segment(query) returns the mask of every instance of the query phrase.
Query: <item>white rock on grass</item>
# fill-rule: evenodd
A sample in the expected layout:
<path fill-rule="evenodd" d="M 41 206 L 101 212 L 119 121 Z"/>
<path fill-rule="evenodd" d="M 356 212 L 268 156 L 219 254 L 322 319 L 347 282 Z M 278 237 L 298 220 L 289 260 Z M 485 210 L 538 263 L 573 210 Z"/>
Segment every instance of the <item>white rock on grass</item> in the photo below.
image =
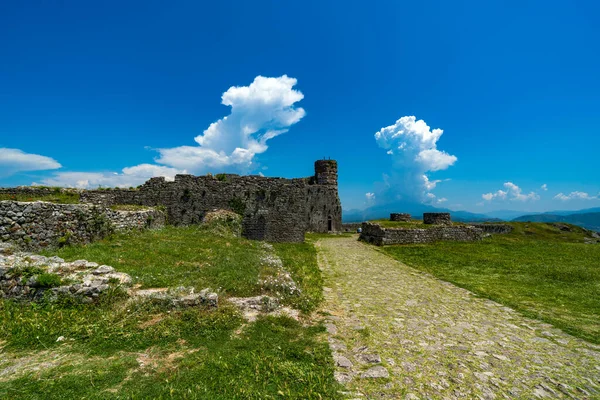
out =
<path fill-rule="evenodd" d="M 387 378 L 389 377 L 389 373 L 387 369 L 382 366 L 375 366 L 362 373 L 360 376 L 362 378 Z"/>

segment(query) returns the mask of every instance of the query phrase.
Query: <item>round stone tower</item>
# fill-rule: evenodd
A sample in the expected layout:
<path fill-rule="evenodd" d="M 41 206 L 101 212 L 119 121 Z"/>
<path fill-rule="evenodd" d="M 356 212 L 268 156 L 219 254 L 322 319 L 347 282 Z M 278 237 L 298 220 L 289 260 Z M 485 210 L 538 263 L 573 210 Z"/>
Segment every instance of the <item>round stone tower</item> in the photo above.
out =
<path fill-rule="evenodd" d="M 315 175 L 316 183 L 322 185 L 333 185 L 337 186 L 338 174 L 338 170 L 337 161 L 333 160 L 316 160 L 315 163 Z"/>
<path fill-rule="evenodd" d="M 423 224 L 427 224 L 452 225 L 450 213 L 423 213 Z"/>

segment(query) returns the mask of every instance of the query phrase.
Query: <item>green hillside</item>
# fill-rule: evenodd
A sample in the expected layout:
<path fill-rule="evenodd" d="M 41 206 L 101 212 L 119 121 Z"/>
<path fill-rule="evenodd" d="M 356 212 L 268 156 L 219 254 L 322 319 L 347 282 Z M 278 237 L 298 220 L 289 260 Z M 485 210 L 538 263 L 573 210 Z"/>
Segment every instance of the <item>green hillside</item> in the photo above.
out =
<path fill-rule="evenodd" d="M 518 222 L 559 222 L 568 223 L 589 229 L 591 230 L 600 231 L 600 212 L 594 212 L 592 213 L 573 214 L 565 215 L 545 214 L 529 215 L 525 215 L 514 219 L 513 221 Z"/>

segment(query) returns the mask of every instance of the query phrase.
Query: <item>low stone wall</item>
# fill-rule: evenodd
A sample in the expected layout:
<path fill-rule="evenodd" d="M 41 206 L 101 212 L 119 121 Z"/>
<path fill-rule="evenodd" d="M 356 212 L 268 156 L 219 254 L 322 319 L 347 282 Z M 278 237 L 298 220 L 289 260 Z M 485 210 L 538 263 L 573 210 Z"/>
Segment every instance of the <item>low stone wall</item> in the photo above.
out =
<path fill-rule="evenodd" d="M 473 225 L 480 229 L 485 233 L 498 234 L 506 234 L 512 232 L 513 228 L 511 225 L 505 224 L 475 224 Z"/>
<path fill-rule="evenodd" d="M 390 221 L 394 221 L 409 222 L 411 221 L 411 214 L 405 213 L 391 213 L 390 216 Z"/>
<path fill-rule="evenodd" d="M 357 229 L 362 227 L 362 223 L 343 223 L 342 226 L 342 232 L 357 232 Z"/>
<path fill-rule="evenodd" d="M 166 223 L 165 213 L 153 208 L 145 210 L 129 211 L 107 209 L 103 209 L 104 213 L 113 226 L 114 230 L 141 229 L 158 229 L 164 227 Z"/>
<path fill-rule="evenodd" d="M 423 213 L 423 223 L 425 224 L 448 225 L 452 224 L 451 219 L 450 213 Z"/>
<path fill-rule="evenodd" d="M 35 249 L 47 247 L 54 247 L 70 243 L 86 243 L 103 237 L 115 230 L 150 228 L 157 228 L 165 225 L 165 215 L 161 211 L 154 209 L 138 211 L 117 211 L 106 208 L 82 204 L 57 204 L 39 201 L 35 202 L 0 201 L 0 242 L 10 242 L 23 249 Z"/>
<path fill-rule="evenodd" d="M 382 228 L 380 225 L 366 222 L 362 224 L 362 232 L 359 239 L 366 242 L 380 246 L 384 245 L 399 244 L 408 244 L 429 243 L 446 240 L 449 241 L 477 241 L 483 238 L 484 232 L 477 227 L 466 225 L 455 225 L 434 227 L 425 229 L 417 229 L 413 228 L 409 229 L 397 228 Z"/>

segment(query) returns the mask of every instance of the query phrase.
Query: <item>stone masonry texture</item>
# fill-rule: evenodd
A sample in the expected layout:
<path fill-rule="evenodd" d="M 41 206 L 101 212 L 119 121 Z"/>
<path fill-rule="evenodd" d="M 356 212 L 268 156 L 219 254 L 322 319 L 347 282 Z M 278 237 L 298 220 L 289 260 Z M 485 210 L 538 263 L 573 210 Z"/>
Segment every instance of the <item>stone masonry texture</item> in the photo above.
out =
<path fill-rule="evenodd" d="M 405 213 L 391 213 L 390 216 L 390 221 L 395 221 L 410 222 L 411 220 L 411 214 Z"/>
<path fill-rule="evenodd" d="M 200 223 L 206 213 L 218 209 L 232 210 L 242 215 L 242 235 L 250 239 L 263 240 L 275 242 L 300 242 L 304 240 L 304 234 L 308 231 L 317 232 L 340 231 L 342 227 L 341 220 L 341 204 L 338 196 L 337 175 L 337 162 L 333 160 L 320 160 L 315 162 L 315 175 L 308 178 L 289 179 L 254 176 L 242 176 L 231 174 L 221 174 L 205 176 L 177 175 L 174 181 L 167 181 L 163 178 L 152 178 L 137 189 L 94 190 L 81 192 L 80 202 L 104 206 L 123 204 L 154 206 L 163 206 L 166 210 L 168 223 L 175 225 L 187 225 Z"/>
<path fill-rule="evenodd" d="M 442 225 L 446 224 L 447 225 L 451 224 L 451 218 L 450 213 L 424 213 L 423 216 L 423 223 L 426 224 L 438 224 Z"/>
<path fill-rule="evenodd" d="M 509 308 L 404 265 L 352 237 L 321 238 L 317 244 L 319 264 L 323 272 L 325 288 L 325 303 L 322 311 L 337 367 L 336 378 L 345 385 L 350 398 L 379 399 L 600 399 L 600 347 L 569 335 L 548 324 L 528 318 Z"/>
<path fill-rule="evenodd" d="M 39 201 L 33 202 L 20 202 L 7 200 L 0 202 L 0 242 L 10 242 L 23 249 L 35 249 L 47 247 L 53 247 L 69 243 L 86 243 L 104 236 L 114 230 L 153 228 L 164 226 L 165 218 L 163 212 L 153 209 L 137 211 L 117 211 L 107 208 L 84 204 L 57 204 Z"/>
<path fill-rule="evenodd" d="M 478 227 L 467 225 L 442 225 L 425 229 L 411 228 L 383 228 L 376 223 L 362 223 L 362 232 L 360 236 L 360 240 L 380 246 L 385 245 L 400 244 L 430 243 L 442 240 L 461 241 L 474 241 L 483 239 L 484 231 Z"/>

